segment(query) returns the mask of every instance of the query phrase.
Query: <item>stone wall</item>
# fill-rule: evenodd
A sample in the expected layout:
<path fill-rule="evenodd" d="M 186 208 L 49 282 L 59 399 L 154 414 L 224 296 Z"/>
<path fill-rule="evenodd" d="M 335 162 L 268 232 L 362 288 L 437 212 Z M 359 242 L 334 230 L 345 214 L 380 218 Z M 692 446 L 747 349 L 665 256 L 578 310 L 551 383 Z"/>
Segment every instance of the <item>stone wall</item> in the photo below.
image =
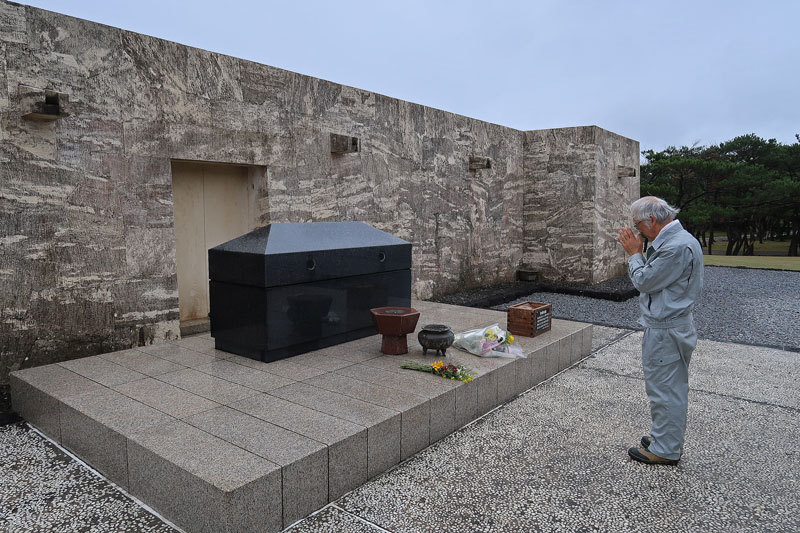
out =
<path fill-rule="evenodd" d="M 593 181 L 606 179 L 596 158 L 639 158 L 634 141 L 602 144 L 608 154 L 599 155 L 599 143 L 586 141 L 586 152 L 539 140 L 548 134 L 519 131 L 346 86 L 50 12 L 0 1 L 0 332 L 0 384 L 6 381 L 9 370 L 175 338 L 179 332 L 170 163 L 181 160 L 251 165 L 257 169 L 255 222 L 362 220 L 413 243 L 413 292 L 419 298 L 512 279 L 526 254 L 545 266 L 558 266 L 566 279 L 602 278 L 592 253 L 598 218 L 616 215 L 613 204 L 595 212 Z M 45 101 L 46 90 L 61 93 L 65 117 L 43 122 L 23 118 L 35 103 Z M 538 161 L 567 168 L 576 156 L 580 161 L 571 182 L 538 183 L 533 195 L 528 182 L 542 179 Z M 331 154 L 330 133 L 359 137 L 360 152 Z M 571 201 L 573 181 L 582 196 L 580 217 L 575 221 L 564 215 L 575 210 L 542 203 Z M 469 156 L 489 157 L 492 167 L 469 171 Z M 575 128 L 576 136 L 597 136 L 598 128 Z M 551 248 L 557 262 L 541 261 Z M 529 200 L 542 204 L 534 210 L 522 206 Z M 615 148 L 634 152 L 617 155 Z M 548 219 L 536 218 L 549 209 Z"/>
<path fill-rule="evenodd" d="M 627 257 L 617 240 L 619 229 L 632 223 L 629 207 L 631 203 L 640 197 L 640 151 L 639 142 L 595 127 L 595 141 L 598 151 L 593 208 L 594 220 L 593 249 L 593 259 L 591 267 L 591 282 L 598 283 L 611 278 L 627 274 Z"/>
<path fill-rule="evenodd" d="M 523 263 L 525 268 L 539 272 L 543 279 L 595 283 L 626 273 L 624 252 L 615 240 L 620 227 L 629 220 L 628 207 L 639 195 L 639 143 L 594 126 L 527 131 L 524 136 L 524 211 Z"/>

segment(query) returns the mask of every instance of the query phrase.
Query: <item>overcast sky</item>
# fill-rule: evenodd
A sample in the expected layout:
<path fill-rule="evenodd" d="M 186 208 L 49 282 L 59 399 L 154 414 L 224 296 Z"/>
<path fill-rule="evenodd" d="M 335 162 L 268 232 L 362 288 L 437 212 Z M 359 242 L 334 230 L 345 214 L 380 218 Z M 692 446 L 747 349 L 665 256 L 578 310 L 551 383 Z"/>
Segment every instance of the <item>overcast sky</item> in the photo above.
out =
<path fill-rule="evenodd" d="M 510 1 L 382 0 L 276 1 L 141 0 L 126 2 L 107 0 L 48 0 L 23 3 L 345 84 L 522 130 L 594 124 L 640 141 L 642 149 L 660 150 L 670 145 L 715 144 L 749 132 L 791 144 L 800 127 L 800 0 L 740 1 L 736 0 L 590 1 L 551 0 Z"/>

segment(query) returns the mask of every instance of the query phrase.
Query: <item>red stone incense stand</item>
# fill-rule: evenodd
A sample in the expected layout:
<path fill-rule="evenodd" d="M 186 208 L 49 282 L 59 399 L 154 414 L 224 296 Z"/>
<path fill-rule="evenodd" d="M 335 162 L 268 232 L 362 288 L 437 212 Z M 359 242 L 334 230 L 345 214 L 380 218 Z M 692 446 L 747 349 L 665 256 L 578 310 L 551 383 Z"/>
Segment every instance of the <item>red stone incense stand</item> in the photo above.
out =
<path fill-rule="evenodd" d="M 376 328 L 379 334 L 383 335 L 381 350 L 383 354 L 394 355 L 399 355 L 408 353 L 407 334 L 414 332 L 420 315 L 419 311 L 409 307 L 379 307 L 370 310 Z"/>

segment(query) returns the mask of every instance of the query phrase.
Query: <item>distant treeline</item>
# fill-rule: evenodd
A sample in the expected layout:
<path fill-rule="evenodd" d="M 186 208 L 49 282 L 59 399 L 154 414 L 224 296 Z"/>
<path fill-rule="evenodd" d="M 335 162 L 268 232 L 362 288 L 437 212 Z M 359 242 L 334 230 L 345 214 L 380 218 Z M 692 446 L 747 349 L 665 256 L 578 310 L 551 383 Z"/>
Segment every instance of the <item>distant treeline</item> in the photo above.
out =
<path fill-rule="evenodd" d="M 765 140 L 753 134 L 740 136 L 715 146 L 670 147 L 658 153 L 648 149 L 642 152 L 647 162 L 641 166 L 641 194 L 659 196 L 682 210 L 679 217 L 685 228 L 696 236 L 702 245 L 711 249 L 715 236 L 723 232 L 727 235 L 726 255 L 753 255 L 755 241 L 772 240 L 787 240 L 787 256 L 797 256 L 800 237 L 800 135 L 796 135 L 797 142 L 788 145 L 779 143 L 775 139 Z"/>

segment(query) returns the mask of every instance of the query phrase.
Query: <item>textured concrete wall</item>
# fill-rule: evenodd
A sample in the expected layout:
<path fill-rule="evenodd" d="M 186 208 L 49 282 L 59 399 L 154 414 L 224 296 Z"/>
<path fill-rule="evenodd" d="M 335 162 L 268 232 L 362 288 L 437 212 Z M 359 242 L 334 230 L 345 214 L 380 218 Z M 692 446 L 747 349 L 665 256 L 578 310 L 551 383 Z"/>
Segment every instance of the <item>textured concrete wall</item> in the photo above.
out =
<path fill-rule="evenodd" d="M 591 282 L 596 283 L 627 273 L 627 257 L 616 239 L 620 228 L 631 223 L 630 204 L 640 197 L 640 151 L 639 142 L 607 131 L 600 128 L 595 128 L 595 141 L 598 151 L 593 208 L 594 214 L 593 259 L 590 271 L 592 275 Z"/>
<path fill-rule="evenodd" d="M 639 146 L 637 142 L 594 126 L 528 131 L 524 138 L 524 218 L 523 261 L 525 267 L 540 272 L 545 279 L 587 282 L 599 282 L 625 273 L 624 253 L 615 240 L 619 228 L 629 219 L 628 205 L 639 196 Z"/>
<path fill-rule="evenodd" d="M 170 162 L 182 160 L 251 165 L 257 168 L 255 222 L 361 220 L 414 243 L 413 291 L 420 298 L 513 278 L 525 251 L 545 266 L 557 265 L 565 278 L 591 278 L 595 262 L 590 241 L 596 237 L 597 218 L 615 213 L 613 205 L 596 212 L 592 195 L 598 174 L 597 143 L 588 141 L 584 152 L 539 138 L 542 132 L 522 132 L 346 86 L 69 17 L 0 1 L 0 276 L 0 385 L 9 370 L 172 338 L 179 332 Z M 22 118 L 47 89 L 68 95 L 67 116 L 49 123 Z M 359 137 L 361 152 L 339 155 L 330 153 L 330 133 Z M 541 189 L 539 162 L 558 176 L 558 166 L 579 173 Z M 490 157 L 491 169 L 469 170 L 469 156 Z M 583 196 L 578 219 L 570 218 L 575 189 Z M 575 135 L 594 135 L 596 129 L 576 128 Z M 523 201 L 550 206 L 523 210 Z M 550 253 L 557 261 L 540 261 Z"/>

